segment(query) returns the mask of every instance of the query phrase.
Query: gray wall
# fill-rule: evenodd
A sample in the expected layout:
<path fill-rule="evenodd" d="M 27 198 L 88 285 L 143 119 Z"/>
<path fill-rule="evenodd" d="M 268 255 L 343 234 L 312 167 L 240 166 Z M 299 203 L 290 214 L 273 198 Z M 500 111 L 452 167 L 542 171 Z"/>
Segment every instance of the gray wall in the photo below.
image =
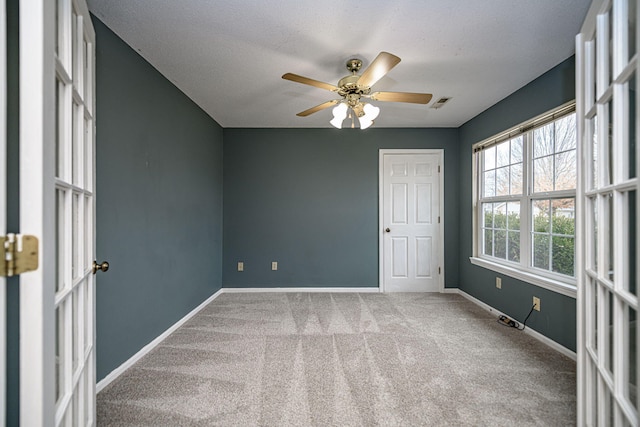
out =
<path fill-rule="evenodd" d="M 97 258 L 111 262 L 110 271 L 97 275 L 97 379 L 101 379 L 214 293 L 222 286 L 222 128 L 94 16 L 97 41 L 97 152 L 97 225 Z"/>
<path fill-rule="evenodd" d="M 223 287 L 295 287 L 314 286 L 337 287 L 378 287 L 378 173 L 380 148 L 443 148 L 445 152 L 445 187 L 444 202 L 445 232 L 445 278 L 447 287 L 456 287 L 458 283 L 459 147 L 457 129 L 396 129 L 340 130 L 328 129 L 224 129 L 224 248 Z M 245 272 L 237 272 L 237 261 L 245 262 Z M 271 271 L 271 261 L 279 261 L 278 271 Z"/>
<path fill-rule="evenodd" d="M 576 300 L 471 264 L 469 258 L 472 254 L 472 145 L 482 140 L 534 117 L 562 104 L 575 99 L 575 62 L 573 56 L 469 121 L 460 128 L 460 197 L 459 201 L 460 221 L 460 289 L 516 319 L 522 322 L 532 306 L 532 296 L 541 297 L 541 312 L 534 312 L 527 323 L 532 328 L 570 349 L 576 351 Z M 502 289 L 498 290 L 495 286 L 495 276 L 502 276 Z"/>

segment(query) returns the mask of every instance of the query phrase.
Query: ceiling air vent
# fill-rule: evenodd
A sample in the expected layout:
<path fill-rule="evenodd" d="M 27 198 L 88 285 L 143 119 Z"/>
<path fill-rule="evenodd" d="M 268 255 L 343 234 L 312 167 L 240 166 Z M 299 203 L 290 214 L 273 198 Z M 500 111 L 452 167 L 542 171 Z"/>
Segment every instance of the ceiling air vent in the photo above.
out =
<path fill-rule="evenodd" d="M 439 109 L 451 99 L 450 97 L 441 97 L 441 98 L 436 101 L 436 102 L 432 104 L 431 108 L 435 109 Z"/>

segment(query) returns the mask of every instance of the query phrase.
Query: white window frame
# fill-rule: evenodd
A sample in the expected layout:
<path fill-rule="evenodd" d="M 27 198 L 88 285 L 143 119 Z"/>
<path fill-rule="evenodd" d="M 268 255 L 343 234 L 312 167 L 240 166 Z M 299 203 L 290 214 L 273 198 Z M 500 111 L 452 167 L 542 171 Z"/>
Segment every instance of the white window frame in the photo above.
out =
<path fill-rule="evenodd" d="M 534 193 L 524 185 L 533 185 L 531 166 L 533 153 L 532 144 L 527 142 L 527 138 L 532 137 L 532 130 L 554 121 L 575 111 L 575 101 L 571 101 L 526 122 L 513 127 L 497 135 L 474 144 L 473 163 L 473 189 L 472 193 L 473 201 L 473 254 L 470 258 L 471 263 L 570 297 L 576 298 L 576 278 L 533 267 L 531 263 L 531 227 L 530 208 L 532 201 L 559 198 L 576 198 L 576 189 L 559 191 Z M 482 180 L 479 175 L 482 171 L 480 160 L 479 148 L 507 141 L 523 135 L 523 177 L 530 177 L 524 181 L 522 194 L 481 198 L 482 190 Z M 520 218 L 520 262 L 515 262 L 489 256 L 482 254 L 482 227 L 480 223 L 482 219 L 482 204 L 493 201 L 508 201 L 519 202 L 521 207 Z"/>

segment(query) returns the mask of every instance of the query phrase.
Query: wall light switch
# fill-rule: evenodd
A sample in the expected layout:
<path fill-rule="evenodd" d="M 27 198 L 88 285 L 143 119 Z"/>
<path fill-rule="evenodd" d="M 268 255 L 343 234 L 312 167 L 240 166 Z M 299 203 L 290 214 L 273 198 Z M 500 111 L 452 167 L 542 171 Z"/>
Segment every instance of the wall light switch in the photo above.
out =
<path fill-rule="evenodd" d="M 500 277 L 496 277 L 496 288 L 501 289 L 501 279 Z"/>
<path fill-rule="evenodd" d="M 238 262 L 237 265 L 237 270 L 240 272 L 244 271 L 244 263 L 242 262 Z"/>
<path fill-rule="evenodd" d="M 271 267 L 272 271 L 277 271 L 278 269 L 278 262 L 275 262 L 275 261 L 271 263 Z"/>

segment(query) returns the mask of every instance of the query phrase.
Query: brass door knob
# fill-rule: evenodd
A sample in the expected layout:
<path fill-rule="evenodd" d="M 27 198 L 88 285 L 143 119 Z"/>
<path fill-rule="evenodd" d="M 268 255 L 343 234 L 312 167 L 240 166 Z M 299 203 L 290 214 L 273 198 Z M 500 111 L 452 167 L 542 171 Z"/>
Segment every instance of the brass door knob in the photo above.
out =
<path fill-rule="evenodd" d="M 100 264 L 97 263 L 97 261 L 94 261 L 93 264 L 93 274 L 96 274 L 98 270 L 102 271 L 103 272 L 107 272 L 109 268 L 109 263 L 105 261 Z"/>
<path fill-rule="evenodd" d="M 386 228 L 385 230 L 387 233 L 391 231 L 390 228 Z"/>

